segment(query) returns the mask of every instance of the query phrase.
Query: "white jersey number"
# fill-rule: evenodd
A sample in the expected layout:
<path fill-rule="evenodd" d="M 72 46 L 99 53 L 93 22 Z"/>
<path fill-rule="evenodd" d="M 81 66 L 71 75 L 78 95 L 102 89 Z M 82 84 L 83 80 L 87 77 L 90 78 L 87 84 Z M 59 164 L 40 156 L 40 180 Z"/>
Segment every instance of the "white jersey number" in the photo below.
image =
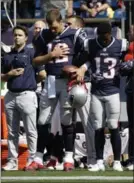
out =
<path fill-rule="evenodd" d="M 68 62 L 68 56 L 64 56 L 63 58 L 57 58 L 53 61 L 49 61 L 49 63 L 59 63 Z M 63 48 L 68 48 L 68 45 L 65 43 L 58 43 L 54 46 L 65 47 Z M 52 50 L 52 43 L 50 43 L 46 46 L 48 46 L 48 52 L 51 52 Z"/>
<path fill-rule="evenodd" d="M 107 79 L 111 79 L 114 78 L 115 74 L 115 68 L 114 67 L 116 66 L 117 60 L 114 58 L 109 57 L 107 58 L 106 58 L 102 61 L 105 63 L 107 63 L 108 67 L 108 71 L 103 73 L 103 77 Z M 96 57 L 95 59 L 96 63 L 96 74 L 99 74 L 100 73 L 100 69 L 101 59 L 100 57 Z"/>

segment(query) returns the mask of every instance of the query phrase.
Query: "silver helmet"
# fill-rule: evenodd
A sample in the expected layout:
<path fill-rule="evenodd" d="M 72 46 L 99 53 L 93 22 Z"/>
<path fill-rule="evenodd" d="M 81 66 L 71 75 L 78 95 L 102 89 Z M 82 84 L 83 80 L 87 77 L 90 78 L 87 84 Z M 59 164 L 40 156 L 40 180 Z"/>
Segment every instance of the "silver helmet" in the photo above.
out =
<path fill-rule="evenodd" d="M 86 103 L 87 99 L 88 91 L 86 87 L 85 83 L 76 83 L 72 85 L 70 83 L 69 89 L 68 87 L 69 101 L 70 103 L 73 108 L 79 108 L 81 107 Z"/>

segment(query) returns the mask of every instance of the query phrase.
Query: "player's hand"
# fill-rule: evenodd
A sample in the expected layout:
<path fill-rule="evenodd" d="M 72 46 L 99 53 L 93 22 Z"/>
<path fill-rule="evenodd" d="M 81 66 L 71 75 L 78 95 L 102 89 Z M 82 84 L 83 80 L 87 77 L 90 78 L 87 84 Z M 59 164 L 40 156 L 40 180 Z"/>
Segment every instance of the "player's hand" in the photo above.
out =
<path fill-rule="evenodd" d="M 84 79 L 85 73 L 86 71 L 84 67 L 79 67 L 81 68 L 78 68 L 76 72 L 77 76 L 76 80 L 79 82 L 82 82 Z"/>
<path fill-rule="evenodd" d="M 18 69 L 13 69 L 6 74 L 9 76 L 9 77 L 22 75 L 24 72 L 24 68 L 16 68 Z"/>
<path fill-rule="evenodd" d="M 67 47 L 62 47 L 58 45 L 56 45 L 53 50 L 52 53 L 53 57 L 56 58 L 63 57 L 69 54 L 69 48 Z"/>

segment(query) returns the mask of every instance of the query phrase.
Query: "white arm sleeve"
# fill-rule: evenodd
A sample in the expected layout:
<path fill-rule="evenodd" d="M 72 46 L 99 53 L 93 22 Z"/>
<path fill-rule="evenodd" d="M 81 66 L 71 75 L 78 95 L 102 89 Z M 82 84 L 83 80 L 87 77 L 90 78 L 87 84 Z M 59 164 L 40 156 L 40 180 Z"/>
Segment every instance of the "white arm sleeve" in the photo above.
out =
<path fill-rule="evenodd" d="M 127 39 L 122 39 L 122 45 L 121 52 L 126 51 L 127 51 L 129 43 L 128 45 L 128 43 Z"/>

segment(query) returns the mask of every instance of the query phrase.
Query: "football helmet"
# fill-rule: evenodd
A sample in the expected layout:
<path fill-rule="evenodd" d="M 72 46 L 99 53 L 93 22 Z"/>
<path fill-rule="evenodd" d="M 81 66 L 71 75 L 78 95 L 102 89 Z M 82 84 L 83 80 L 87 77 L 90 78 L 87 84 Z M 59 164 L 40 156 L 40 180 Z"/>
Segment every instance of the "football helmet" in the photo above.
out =
<path fill-rule="evenodd" d="M 71 81 L 70 83 L 69 81 L 68 88 L 69 102 L 73 108 L 79 108 L 83 106 L 86 102 L 87 101 L 88 89 L 87 90 L 86 86 L 84 82 L 79 83 L 75 81 Z"/>

